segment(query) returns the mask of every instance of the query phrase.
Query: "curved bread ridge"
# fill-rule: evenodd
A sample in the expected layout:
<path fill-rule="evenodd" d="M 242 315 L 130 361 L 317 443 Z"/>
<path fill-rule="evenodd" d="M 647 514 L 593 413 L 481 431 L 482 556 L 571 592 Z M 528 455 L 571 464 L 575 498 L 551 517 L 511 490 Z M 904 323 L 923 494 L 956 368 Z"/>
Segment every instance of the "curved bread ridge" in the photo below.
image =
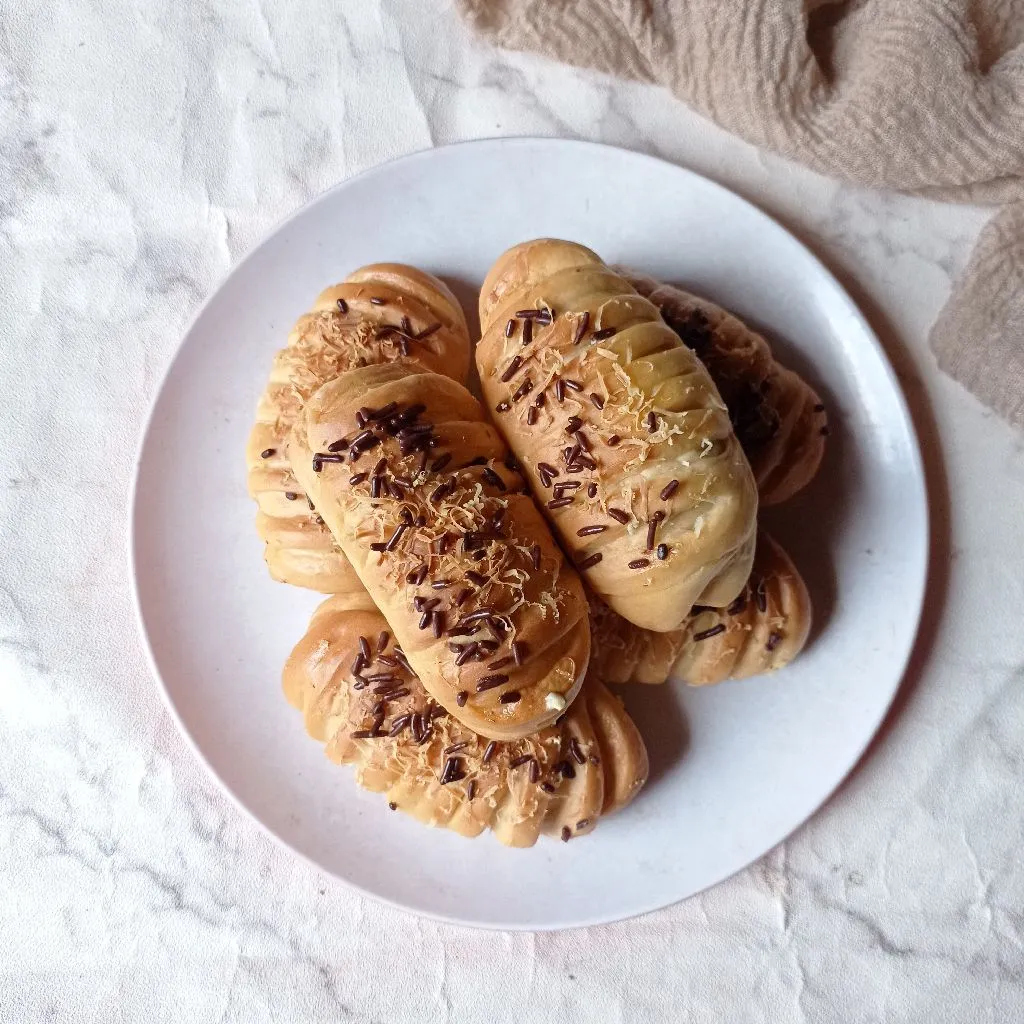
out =
<path fill-rule="evenodd" d="M 704 363 L 728 408 L 736 435 L 747 457 L 758 484 L 760 501 L 765 505 L 779 504 L 805 487 L 815 475 L 823 458 L 828 428 L 824 405 L 815 391 L 799 375 L 780 364 L 773 355 L 767 341 L 726 310 L 705 299 L 624 268 L 622 272 L 639 293 L 649 298 L 660 310 L 666 322 Z"/>
<path fill-rule="evenodd" d="M 607 608 L 596 598 L 590 599 L 593 643 L 591 673 L 608 683 L 662 683 L 671 677 L 698 686 L 775 671 L 792 661 L 805 645 L 812 619 L 811 603 L 803 579 L 783 549 L 763 531 L 759 534 L 754 567 L 743 591 L 726 610 L 697 606 L 681 629 L 665 634 L 639 629 Z"/>
<path fill-rule="evenodd" d="M 284 456 L 284 442 L 306 400 L 319 386 L 350 368 L 406 358 L 425 368 L 464 380 L 469 366 L 469 337 L 464 315 L 453 294 L 440 280 L 416 268 L 399 264 L 375 264 L 358 269 L 342 282 L 322 292 L 309 312 L 300 317 L 290 333 L 286 347 L 275 355 L 267 387 L 260 399 L 247 447 L 248 489 L 258 506 L 257 529 L 265 544 L 265 558 L 272 576 L 280 581 L 326 593 L 344 593 L 360 586 L 358 579 L 295 478 Z"/>
<path fill-rule="evenodd" d="M 657 308 L 588 249 L 569 242 L 541 239 L 514 247 L 499 258 L 485 280 L 480 301 L 483 336 L 475 352 L 483 392 L 496 423 L 514 451 L 542 507 L 588 583 L 615 611 L 642 627 L 664 632 L 679 628 L 695 603 L 727 606 L 743 588 L 753 556 L 757 505 L 756 483 L 733 431 L 724 403 L 703 365 L 664 322 Z"/>
<path fill-rule="evenodd" d="M 591 679 L 560 721 L 529 737 L 503 742 L 487 740 L 452 718 L 429 696 L 396 647 L 385 620 L 365 596 L 335 595 L 321 604 L 284 667 L 283 684 L 288 701 L 303 713 L 308 733 L 323 744 L 334 762 L 354 765 L 357 782 L 366 789 L 385 794 L 392 808 L 409 814 L 427 824 L 474 837 L 489 827 L 506 846 L 530 846 L 543 833 L 567 839 L 591 831 L 600 817 L 631 800 L 646 778 L 647 754 L 637 730 L 619 702 L 598 682 Z M 356 673 L 352 668 L 363 647 L 370 652 Z M 371 677 L 388 677 L 384 682 L 370 682 Z"/>

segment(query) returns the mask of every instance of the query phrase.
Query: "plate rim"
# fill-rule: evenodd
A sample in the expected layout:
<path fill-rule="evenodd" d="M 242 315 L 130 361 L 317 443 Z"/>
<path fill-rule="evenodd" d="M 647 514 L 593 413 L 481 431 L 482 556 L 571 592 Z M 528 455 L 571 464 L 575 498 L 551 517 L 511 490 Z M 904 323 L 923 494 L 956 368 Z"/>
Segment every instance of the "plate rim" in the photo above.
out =
<path fill-rule="evenodd" d="M 885 348 L 869 321 L 838 278 L 805 242 L 760 206 L 714 179 L 668 159 L 620 145 L 554 136 L 514 135 L 463 140 L 398 155 L 347 177 L 318 193 L 273 225 L 219 278 L 182 331 L 153 391 L 135 449 L 127 510 L 127 542 L 132 606 L 137 630 L 148 665 L 164 706 L 182 739 L 219 791 L 270 839 L 322 874 L 328 875 L 351 890 L 400 912 L 449 925 L 487 931 L 547 932 L 599 926 L 637 918 L 678 905 L 742 873 L 784 843 L 825 807 L 860 766 L 904 685 L 909 665 L 920 639 L 923 609 L 932 570 L 931 557 L 932 521 L 927 480 L 918 432 L 902 385 Z M 914 542 L 919 549 L 914 560 L 920 563 L 920 575 L 906 650 L 898 660 L 896 682 L 847 768 L 823 797 L 773 845 L 683 897 L 659 898 L 629 911 L 610 911 L 567 923 L 557 921 L 530 924 L 518 921 L 486 922 L 437 911 L 410 907 L 341 875 L 317 861 L 259 818 L 213 767 L 183 721 L 157 663 L 146 624 L 138 583 L 138 514 L 140 474 L 160 400 L 172 372 L 199 321 L 229 281 L 270 242 L 313 207 L 358 182 L 397 164 L 428 161 L 440 152 L 469 148 L 499 148 L 520 145 L 537 145 L 623 154 L 694 178 L 771 223 L 804 253 L 844 303 L 846 315 L 856 322 L 880 360 L 894 396 L 902 429 L 906 432 L 916 493 L 924 528 Z"/>

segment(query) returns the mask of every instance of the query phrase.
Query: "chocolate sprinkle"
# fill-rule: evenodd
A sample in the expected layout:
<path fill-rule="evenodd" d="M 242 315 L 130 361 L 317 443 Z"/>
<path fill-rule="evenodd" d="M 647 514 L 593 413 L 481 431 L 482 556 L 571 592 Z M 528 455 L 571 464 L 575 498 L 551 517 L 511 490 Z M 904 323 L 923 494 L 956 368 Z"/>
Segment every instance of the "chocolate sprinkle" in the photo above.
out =
<path fill-rule="evenodd" d="M 610 506 L 607 510 L 607 514 L 621 524 L 628 524 L 630 520 L 629 514 L 619 509 Z"/>
<path fill-rule="evenodd" d="M 519 401 L 531 392 L 533 388 L 533 383 L 531 378 L 527 377 L 512 396 L 512 402 L 515 403 Z"/>
<path fill-rule="evenodd" d="M 546 507 L 550 509 L 558 509 L 572 504 L 574 499 L 571 497 L 563 497 L 550 500 L 546 503 Z"/>
<path fill-rule="evenodd" d="M 645 423 L 649 432 L 655 432 L 658 428 L 658 420 L 656 415 L 653 411 L 649 411 L 645 419 Z"/>
<path fill-rule="evenodd" d="M 438 322 L 431 325 L 414 335 L 414 340 L 420 341 L 425 339 L 433 334 L 441 328 L 442 324 Z"/>
<path fill-rule="evenodd" d="M 594 498 L 597 494 L 597 484 L 593 482 L 588 484 L 587 492 L 588 498 Z"/>
<path fill-rule="evenodd" d="M 511 652 L 513 659 L 517 666 L 521 666 L 528 655 L 529 649 L 527 642 L 516 640 L 511 645 Z"/>
<path fill-rule="evenodd" d="M 390 736 L 396 736 L 407 727 L 412 719 L 412 714 L 405 714 L 393 720 L 389 733 Z"/>
<path fill-rule="evenodd" d="M 460 768 L 460 758 L 453 756 L 446 760 L 440 782 L 443 786 L 452 782 L 461 780 L 464 776 Z"/>
<path fill-rule="evenodd" d="M 506 674 L 497 673 L 484 676 L 477 684 L 476 688 L 476 692 L 484 692 L 493 688 L 503 685 L 509 681 L 509 677 Z"/>
<path fill-rule="evenodd" d="M 404 533 L 408 528 L 408 524 L 402 522 L 396 529 L 394 533 L 385 545 L 384 550 L 391 552 L 396 546 Z"/>
<path fill-rule="evenodd" d="M 374 305 L 380 306 L 385 304 L 385 299 L 378 297 L 371 297 L 369 301 Z"/>
<path fill-rule="evenodd" d="M 486 467 L 482 473 L 484 479 L 503 492 L 507 491 L 507 487 L 499 474 L 492 467 Z"/>
<path fill-rule="evenodd" d="M 518 703 L 521 699 L 521 693 L 518 691 L 509 691 L 502 694 L 499 698 L 499 702 L 502 704 L 507 704 Z"/>
<path fill-rule="evenodd" d="M 260 457 L 263 459 L 267 459 L 273 456 L 276 452 L 276 448 L 267 448 L 262 451 Z"/>
<path fill-rule="evenodd" d="M 592 337 L 594 341 L 601 341 L 614 336 L 617 332 L 617 328 L 613 327 L 606 327 L 594 333 Z"/>
<path fill-rule="evenodd" d="M 530 319 L 526 319 L 523 324 L 522 337 L 522 345 L 527 346 L 532 342 L 533 334 L 533 321 Z"/>
<path fill-rule="evenodd" d="M 461 667 L 464 663 L 472 658 L 477 652 L 479 644 L 471 642 L 460 649 L 455 661 L 456 665 Z M 463 700 L 458 706 L 464 706 L 466 700 Z M 462 694 L 466 691 L 460 691 Z"/>
<path fill-rule="evenodd" d="M 621 437 L 617 434 L 613 434 L 606 439 L 605 443 L 607 446 L 614 447 L 618 445 L 621 441 Z"/>
<path fill-rule="evenodd" d="M 285 492 L 284 496 L 286 500 L 292 501 L 297 500 L 298 496 L 297 492 Z"/>
<path fill-rule="evenodd" d="M 605 402 L 603 398 L 598 393 L 591 393 L 590 398 L 593 405 L 599 410 L 603 409 Z"/>
<path fill-rule="evenodd" d="M 577 763 L 577 764 L 582 765 L 585 763 L 586 759 L 578 742 L 575 737 L 571 737 L 569 743 L 569 749 L 572 756 Z"/>
<path fill-rule="evenodd" d="M 782 639 L 782 634 L 777 631 L 772 631 L 767 638 L 766 646 L 766 650 L 770 652 L 774 651 Z"/>
<path fill-rule="evenodd" d="M 541 549 L 539 544 L 534 544 L 531 549 L 531 557 L 534 570 L 539 570 L 541 566 Z"/>
<path fill-rule="evenodd" d="M 345 314 L 348 312 L 348 306 L 344 298 L 337 298 L 337 307 L 340 313 Z"/>
<path fill-rule="evenodd" d="M 524 754 L 513 759 L 509 762 L 509 768 L 513 770 L 524 765 L 533 759 L 532 755 L 528 754 Z"/>
<path fill-rule="evenodd" d="M 515 332 L 516 322 L 515 318 L 509 318 L 505 327 L 505 338 L 511 338 Z"/>
<path fill-rule="evenodd" d="M 540 771 L 540 767 L 536 758 L 531 758 L 529 766 L 529 782 L 534 783 L 538 782 Z"/>
<path fill-rule="evenodd" d="M 603 554 L 600 552 L 596 552 L 578 564 L 578 569 L 582 571 L 589 569 L 599 563 L 603 558 Z"/>
<path fill-rule="evenodd" d="M 573 338 L 573 344 L 578 344 L 584 336 L 589 326 L 590 316 L 589 310 L 583 312 L 582 316 L 576 327 Z"/>
<path fill-rule="evenodd" d="M 720 634 L 726 631 L 726 626 L 720 622 L 719 624 L 694 634 L 693 638 L 694 642 L 699 642 L 710 638 Z"/>
<path fill-rule="evenodd" d="M 563 842 L 568 842 L 571 838 L 572 835 L 571 830 L 568 826 L 564 826 L 561 830 L 560 837 Z"/>
<path fill-rule="evenodd" d="M 475 794 L 477 785 L 476 780 L 471 780 L 468 785 L 467 790 L 467 799 L 471 801 L 474 799 Z"/>
<path fill-rule="evenodd" d="M 648 567 L 650 564 L 650 560 L 645 558 L 639 558 L 633 560 L 628 563 L 628 567 L 632 569 L 642 569 Z"/>
<path fill-rule="evenodd" d="M 497 741 L 490 741 L 485 749 L 481 759 L 483 764 L 489 763 L 498 746 Z"/>
<path fill-rule="evenodd" d="M 669 551 L 668 545 L 664 543 L 659 543 L 656 549 L 656 556 L 658 560 L 664 560 L 668 557 Z"/>
<path fill-rule="evenodd" d="M 645 550 L 649 551 L 653 550 L 656 533 L 659 523 L 665 518 L 665 514 L 660 510 L 655 512 L 648 524 Z"/>
<path fill-rule="evenodd" d="M 349 484 L 353 486 L 363 482 L 367 479 L 368 475 L 365 471 L 360 473 L 356 474 L 349 478 Z"/>
<path fill-rule="evenodd" d="M 600 524 L 594 524 L 579 529 L 577 532 L 577 536 L 584 537 L 599 534 L 607 530 L 607 526 Z"/>
<path fill-rule="evenodd" d="M 531 405 L 528 410 L 527 415 L 527 424 L 532 425 L 536 423 L 538 416 L 537 408 L 535 406 Z"/>
<path fill-rule="evenodd" d="M 660 493 L 660 499 L 664 501 L 672 497 L 678 488 L 679 484 L 678 480 L 673 479 L 664 487 Z"/>
<path fill-rule="evenodd" d="M 500 378 L 501 382 L 505 383 L 509 382 L 518 371 L 523 363 L 523 358 L 516 354 Z"/>

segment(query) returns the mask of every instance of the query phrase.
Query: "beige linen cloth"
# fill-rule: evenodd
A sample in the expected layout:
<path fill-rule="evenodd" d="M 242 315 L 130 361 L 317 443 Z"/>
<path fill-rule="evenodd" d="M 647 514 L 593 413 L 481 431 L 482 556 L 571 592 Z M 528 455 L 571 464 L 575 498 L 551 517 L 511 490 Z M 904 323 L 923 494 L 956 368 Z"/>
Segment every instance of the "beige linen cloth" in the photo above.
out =
<path fill-rule="evenodd" d="M 742 137 L 826 173 L 864 185 L 969 201 L 1004 204 L 984 230 L 969 264 L 933 328 L 931 342 L 940 366 L 1006 419 L 1024 425 L 1024 0 L 547 0 L 456 0 L 469 23 L 500 47 L 538 51 L 566 62 L 663 84 L 699 112 Z"/>

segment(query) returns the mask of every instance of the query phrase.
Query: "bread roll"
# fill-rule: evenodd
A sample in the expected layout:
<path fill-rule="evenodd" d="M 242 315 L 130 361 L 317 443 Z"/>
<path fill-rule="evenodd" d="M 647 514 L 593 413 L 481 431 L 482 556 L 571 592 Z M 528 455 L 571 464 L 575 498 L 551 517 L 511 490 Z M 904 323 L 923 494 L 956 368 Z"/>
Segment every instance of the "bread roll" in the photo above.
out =
<path fill-rule="evenodd" d="M 728 408 L 734 429 L 756 477 L 761 505 L 776 505 L 803 489 L 815 475 L 823 457 L 828 429 L 824 405 L 817 394 L 800 376 L 776 361 L 766 340 L 733 315 L 709 301 L 630 270 L 620 270 L 641 295 L 648 297 L 660 310 L 666 322 L 705 365 Z"/>
<path fill-rule="evenodd" d="M 276 354 L 268 385 L 260 400 L 247 448 L 248 490 L 258 504 L 257 529 L 266 546 L 265 557 L 272 576 L 278 580 L 326 593 L 342 593 L 361 587 L 356 576 L 296 480 L 284 456 L 284 443 L 305 400 L 321 385 L 349 368 L 407 358 L 426 368 L 464 381 L 469 365 L 469 338 L 463 311 L 449 289 L 434 276 L 401 264 L 375 264 L 356 271 L 339 284 L 324 291 L 293 328 L 286 347 Z"/>
<path fill-rule="evenodd" d="M 774 671 L 791 662 L 805 645 L 812 619 L 810 598 L 800 574 L 782 548 L 763 531 L 759 533 L 754 567 L 743 591 L 726 610 L 697 606 L 681 629 L 666 634 L 642 630 L 617 615 L 596 598 L 590 599 L 593 642 L 590 674 L 608 683 L 662 683 L 671 677 L 697 687 Z"/>
<path fill-rule="evenodd" d="M 357 782 L 371 791 L 385 793 L 392 809 L 408 813 L 422 822 L 474 837 L 489 827 L 506 846 L 531 846 L 542 833 L 567 839 L 591 831 L 600 817 L 629 801 L 647 778 L 647 754 L 639 734 L 620 703 L 599 682 L 590 680 L 559 722 L 530 737 L 507 742 L 489 741 L 461 724 L 430 698 L 395 645 L 386 622 L 365 595 L 332 596 L 319 607 L 284 668 L 283 683 L 288 701 L 303 713 L 309 734 L 324 744 L 332 761 L 354 764 Z"/>
<path fill-rule="evenodd" d="M 701 363 L 667 326 L 654 306 L 585 247 L 556 240 L 540 240 L 516 246 L 500 258 L 486 278 L 479 302 L 483 335 L 475 353 L 483 391 L 494 419 L 520 461 L 538 499 L 590 587 L 619 614 L 643 628 L 668 632 L 680 628 L 694 603 L 728 606 L 743 589 L 753 558 L 757 505 L 756 485 L 719 394 Z"/>
<path fill-rule="evenodd" d="M 531 499 L 503 441 L 467 390 L 448 378 L 399 363 L 354 369 L 324 386 L 309 399 L 286 446 L 292 468 L 384 616 L 428 693 L 457 719 L 489 739 L 508 739 L 532 734 L 550 724 L 576 696 L 588 665 L 590 645 L 586 598 L 579 577 L 567 563 Z"/>

